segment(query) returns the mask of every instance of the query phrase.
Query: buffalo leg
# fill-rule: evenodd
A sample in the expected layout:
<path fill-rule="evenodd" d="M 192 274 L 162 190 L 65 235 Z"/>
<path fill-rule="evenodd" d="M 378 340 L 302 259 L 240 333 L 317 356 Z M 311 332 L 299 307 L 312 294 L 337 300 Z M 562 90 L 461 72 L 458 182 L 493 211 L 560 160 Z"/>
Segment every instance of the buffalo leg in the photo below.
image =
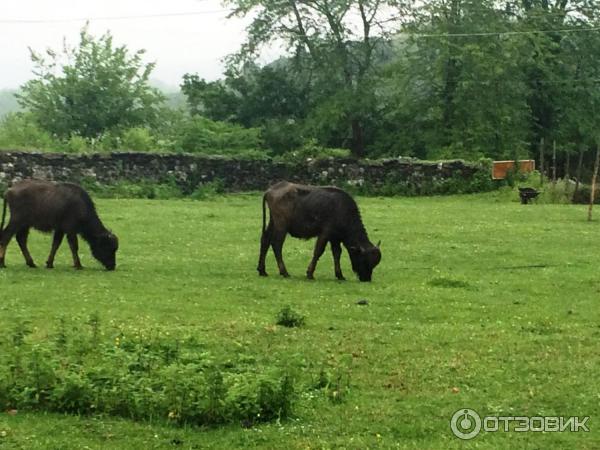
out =
<path fill-rule="evenodd" d="M 23 255 L 25 259 L 27 266 L 33 268 L 37 267 L 34 262 L 28 249 L 27 244 L 27 240 L 29 232 L 29 228 L 24 228 L 16 233 L 16 239 Z"/>
<path fill-rule="evenodd" d="M 51 250 L 46 263 L 46 267 L 49 269 L 53 268 L 54 259 L 57 251 L 62 242 L 64 236 L 64 232 L 56 230 L 53 236 L 53 240 Z"/>
<path fill-rule="evenodd" d="M 271 220 L 267 227 L 263 232 L 261 236 L 261 242 L 259 258 L 258 265 L 257 269 L 260 276 L 267 276 L 266 267 L 266 256 L 268 249 L 271 244 L 273 231 L 273 224 Z"/>
<path fill-rule="evenodd" d="M 5 255 L 7 246 L 10 241 L 15 233 L 16 229 L 13 222 L 11 220 L 6 228 L 1 231 L 0 242 L 0 268 L 5 268 Z"/>
<path fill-rule="evenodd" d="M 313 257 L 307 269 L 307 279 L 314 279 L 314 273 L 318 261 L 325 249 L 327 244 L 327 238 L 321 234 L 317 239 L 314 250 Z"/>
<path fill-rule="evenodd" d="M 271 240 L 271 244 L 277 263 L 279 270 L 281 276 L 285 277 L 289 277 L 289 273 L 288 273 L 283 260 L 282 253 L 283 244 L 285 240 L 287 232 L 275 229 L 272 235 Z"/>
<path fill-rule="evenodd" d="M 81 269 L 83 268 L 80 261 L 78 254 L 78 242 L 77 235 L 73 233 L 68 233 L 67 236 L 68 243 L 72 253 L 74 268 L 77 269 Z"/>
<path fill-rule="evenodd" d="M 341 270 L 340 259 L 342 251 L 341 246 L 339 241 L 331 241 L 331 249 L 334 261 L 335 275 L 338 280 L 345 280 Z"/>

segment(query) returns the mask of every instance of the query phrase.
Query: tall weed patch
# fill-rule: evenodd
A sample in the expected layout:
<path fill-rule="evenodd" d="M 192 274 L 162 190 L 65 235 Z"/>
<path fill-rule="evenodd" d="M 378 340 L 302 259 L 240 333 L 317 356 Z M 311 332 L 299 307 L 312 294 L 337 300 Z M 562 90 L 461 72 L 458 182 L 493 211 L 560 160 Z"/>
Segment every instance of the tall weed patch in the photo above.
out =
<path fill-rule="evenodd" d="M 228 357 L 222 356 L 223 363 L 201 345 L 195 337 L 177 339 L 155 332 L 126 335 L 121 332 L 107 339 L 99 315 L 93 315 L 82 325 L 60 318 L 55 331 L 45 339 L 33 338 L 32 331 L 26 322 L 20 321 L 0 338 L 0 349 L 4 362 L 0 367 L 0 410 L 16 409 L 81 414 L 99 413 L 139 420 L 163 420 L 177 424 L 216 425 L 234 422 L 249 424 L 287 417 L 291 412 L 294 399 L 294 382 L 291 374 L 277 368 L 260 370 L 246 363 L 232 364 Z"/>

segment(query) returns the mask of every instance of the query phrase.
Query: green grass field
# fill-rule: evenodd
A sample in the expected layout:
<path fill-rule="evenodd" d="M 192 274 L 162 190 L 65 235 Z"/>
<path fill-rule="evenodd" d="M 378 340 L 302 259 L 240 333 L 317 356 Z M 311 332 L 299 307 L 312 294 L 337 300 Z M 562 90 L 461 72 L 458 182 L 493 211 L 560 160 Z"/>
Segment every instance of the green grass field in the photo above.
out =
<path fill-rule="evenodd" d="M 112 341 L 118 335 L 152 332 L 173 338 L 194 336 L 210 354 L 247 360 L 257 368 L 285 368 L 295 371 L 297 393 L 291 418 L 245 427 L 236 423 L 208 428 L 169 425 L 166 417 L 147 422 L 103 415 L 81 416 L 22 411 L 0 415 L 0 449 L 291 448 L 407 448 L 430 449 L 467 448 L 600 448 L 600 354 L 597 347 L 600 336 L 600 281 L 599 222 L 586 222 L 586 208 L 576 206 L 530 205 L 499 201 L 494 194 L 439 198 L 358 198 L 364 221 L 372 241 L 382 240 L 383 259 L 370 283 L 361 283 L 352 275 L 347 254 L 342 255 L 346 283 L 335 280 L 330 250 L 322 258 L 312 282 L 303 278 L 315 243 L 288 238 L 283 251 L 291 279 L 279 278 L 271 251 L 267 260 L 268 278 L 258 278 L 256 270 L 261 222 L 261 203 L 259 195 L 228 195 L 204 201 L 97 200 L 100 217 L 121 238 L 116 272 L 106 272 L 92 259 L 86 244 L 80 246 L 84 271 L 73 271 L 66 243 L 60 248 L 54 270 L 26 268 L 15 241 L 8 246 L 6 270 L 0 271 L 0 328 L 6 337 L 19 321 L 28 320 L 32 333 L 25 338 L 32 344 L 52 338 L 61 317 L 82 325 L 96 312 L 102 325 L 101 340 Z M 470 442 L 457 439 L 450 431 L 450 418 L 459 408 L 472 408 L 482 415 L 525 416 L 590 416 L 587 433 L 483 432 Z M 306 317 L 306 325 L 298 329 L 275 326 L 276 315 L 286 304 Z M 50 236 L 33 232 L 29 244 L 37 264 L 42 266 L 50 247 Z M 323 370 L 340 389 L 314 389 L 314 384 Z M 356 304 L 365 298 L 369 305 Z"/>

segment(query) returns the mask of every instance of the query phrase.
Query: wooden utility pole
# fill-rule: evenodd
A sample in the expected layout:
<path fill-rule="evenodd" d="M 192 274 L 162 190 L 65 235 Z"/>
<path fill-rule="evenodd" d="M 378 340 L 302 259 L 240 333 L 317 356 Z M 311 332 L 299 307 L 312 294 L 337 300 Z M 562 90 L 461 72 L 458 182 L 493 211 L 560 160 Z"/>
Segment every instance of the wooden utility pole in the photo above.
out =
<path fill-rule="evenodd" d="M 598 144 L 597 142 L 596 157 L 595 156 L 594 170 L 592 180 L 590 197 L 590 201 L 588 213 L 588 221 L 592 221 L 592 211 L 595 198 L 596 185 L 598 172 L 600 161 L 600 138 Z"/>
<path fill-rule="evenodd" d="M 544 139 L 543 136 L 540 140 L 540 146 L 539 150 L 540 154 L 539 153 L 540 167 L 540 183 L 543 187 L 544 181 Z"/>

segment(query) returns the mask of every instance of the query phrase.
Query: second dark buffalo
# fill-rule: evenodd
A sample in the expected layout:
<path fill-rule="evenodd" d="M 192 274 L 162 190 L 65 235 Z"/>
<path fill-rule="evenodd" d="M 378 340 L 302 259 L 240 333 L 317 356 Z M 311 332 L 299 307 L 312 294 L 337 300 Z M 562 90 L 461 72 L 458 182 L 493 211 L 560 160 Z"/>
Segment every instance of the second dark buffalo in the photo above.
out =
<path fill-rule="evenodd" d="M 373 270 L 381 260 L 379 245 L 373 245 L 369 239 L 356 204 L 350 195 L 341 189 L 333 187 L 320 187 L 303 185 L 282 181 L 270 187 L 263 196 L 263 224 L 259 260 L 257 270 L 261 276 L 266 276 L 265 261 L 269 246 L 271 246 L 276 258 L 280 274 L 285 277 L 289 276 L 282 257 L 282 247 L 287 234 L 299 238 L 307 239 L 317 237 L 313 257 L 307 269 L 307 278 L 313 279 L 317 261 L 323 253 L 329 241 L 334 259 L 335 275 L 340 280 L 344 279 L 340 266 L 341 244 L 345 246 L 349 254 L 353 270 L 361 281 L 371 281 Z M 270 220 L 266 227 L 266 203 L 270 211 Z"/>
<path fill-rule="evenodd" d="M 0 268 L 5 267 L 5 255 L 7 246 L 14 234 L 27 264 L 31 267 L 36 267 L 27 247 L 27 238 L 31 227 L 44 232 L 54 231 L 53 241 L 46 267 L 53 268 L 55 255 L 65 235 L 66 235 L 72 254 L 75 269 L 82 269 L 78 253 L 78 233 L 90 246 L 93 256 L 109 270 L 114 270 L 116 266 L 116 254 L 118 247 L 118 238 L 105 228 L 98 216 L 93 202 L 87 192 L 79 186 L 71 183 L 56 183 L 34 180 L 25 180 L 15 184 L 5 193 L 0 234 Z M 10 220 L 4 229 L 4 224 L 6 216 L 7 204 L 10 211 Z"/>

